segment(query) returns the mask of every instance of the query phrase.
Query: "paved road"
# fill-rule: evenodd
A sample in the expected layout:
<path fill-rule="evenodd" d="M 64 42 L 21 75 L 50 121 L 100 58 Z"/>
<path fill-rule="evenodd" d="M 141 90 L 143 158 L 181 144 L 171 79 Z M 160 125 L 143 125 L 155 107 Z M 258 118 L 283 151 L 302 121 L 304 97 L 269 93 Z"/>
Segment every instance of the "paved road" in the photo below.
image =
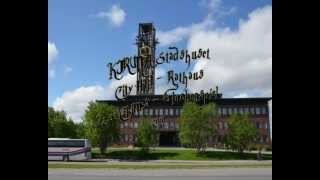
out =
<path fill-rule="evenodd" d="M 272 180 L 272 168 L 222 168 L 220 169 L 169 169 L 147 170 L 121 170 L 113 169 L 97 170 L 83 169 L 79 170 L 57 169 L 48 169 L 48 180 L 109 180 L 139 180 L 143 179 L 154 180 L 189 180 L 193 179 L 200 180 L 259 180 Z"/>

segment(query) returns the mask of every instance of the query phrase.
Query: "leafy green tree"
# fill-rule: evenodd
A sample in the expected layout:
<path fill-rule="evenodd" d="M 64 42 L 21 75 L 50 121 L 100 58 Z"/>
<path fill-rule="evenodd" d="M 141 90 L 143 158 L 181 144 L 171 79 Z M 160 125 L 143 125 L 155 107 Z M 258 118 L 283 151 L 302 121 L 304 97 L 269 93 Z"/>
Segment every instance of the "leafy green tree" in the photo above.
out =
<path fill-rule="evenodd" d="M 138 128 L 138 141 L 137 145 L 142 148 L 143 151 L 147 152 L 149 151 L 149 147 L 155 145 L 157 141 L 156 131 L 150 118 L 143 118 L 140 122 Z"/>
<path fill-rule="evenodd" d="M 189 147 L 196 148 L 198 152 L 204 152 L 206 149 L 209 137 L 215 135 L 217 131 L 216 124 L 217 115 L 216 104 L 211 103 L 202 107 L 192 102 L 184 104 L 183 108 L 182 113 L 179 119 L 180 127 L 179 135 L 181 143 Z"/>
<path fill-rule="evenodd" d="M 232 149 L 237 151 L 241 153 L 246 149 L 248 149 L 249 145 L 255 142 L 256 137 L 257 139 L 258 132 L 255 126 L 250 120 L 248 115 L 234 114 L 233 114 L 230 119 L 228 123 L 229 131 L 226 138 L 226 145 Z"/>
<path fill-rule="evenodd" d="M 54 137 L 54 121 L 53 123 L 54 119 L 54 109 L 52 107 L 48 107 L 48 138 L 50 137 Z"/>
<path fill-rule="evenodd" d="M 52 107 L 48 107 L 48 137 L 52 137 L 71 138 L 75 138 L 76 136 L 76 128 L 74 122 L 69 118 L 68 120 L 66 114 L 64 111 L 55 111 Z"/>
<path fill-rule="evenodd" d="M 81 123 L 75 124 L 76 126 L 76 130 L 77 138 L 83 139 L 86 138 L 85 130 L 85 126 L 83 122 L 79 122 Z"/>
<path fill-rule="evenodd" d="M 106 103 L 90 102 L 85 112 L 84 119 L 84 123 L 86 131 L 86 135 L 91 141 L 94 146 L 98 146 L 100 149 L 101 153 L 105 153 L 105 152 L 107 148 L 108 144 L 115 142 L 119 139 L 120 123 L 119 113 L 117 108 Z"/>

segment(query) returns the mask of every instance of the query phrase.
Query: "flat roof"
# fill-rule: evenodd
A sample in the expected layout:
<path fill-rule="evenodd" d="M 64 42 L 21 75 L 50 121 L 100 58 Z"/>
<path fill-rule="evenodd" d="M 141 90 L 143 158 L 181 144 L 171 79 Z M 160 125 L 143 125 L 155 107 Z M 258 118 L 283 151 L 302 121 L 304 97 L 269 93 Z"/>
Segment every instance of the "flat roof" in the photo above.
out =
<path fill-rule="evenodd" d="M 125 100 L 118 100 L 120 101 L 114 100 L 98 100 L 95 102 L 108 103 L 117 106 L 126 105 L 135 102 L 143 101 L 146 97 L 150 99 L 150 105 L 153 106 L 182 106 L 184 102 L 179 102 L 173 103 L 170 101 L 165 101 L 162 99 L 164 95 L 150 95 L 148 96 L 130 96 Z M 271 99 L 272 101 L 272 97 L 250 97 L 246 98 L 220 98 L 214 99 L 210 101 L 215 103 L 218 105 L 231 105 L 252 104 L 267 104 Z"/>

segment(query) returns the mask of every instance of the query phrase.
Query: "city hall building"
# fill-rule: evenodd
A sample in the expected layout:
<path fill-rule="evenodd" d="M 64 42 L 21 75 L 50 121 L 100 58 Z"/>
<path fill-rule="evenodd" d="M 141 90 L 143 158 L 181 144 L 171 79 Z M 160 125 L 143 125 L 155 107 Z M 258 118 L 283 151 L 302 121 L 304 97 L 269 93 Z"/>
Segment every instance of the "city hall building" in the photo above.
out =
<path fill-rule="evenodd" d="M 96 102 L 107 103 L 119 107 L 119 108 L 130 105 L 145 99 L 148 99 L 149 105 L 139 111 L 135 111 L 129 119 L 121 121 L 120 131 L 121 137 L 118 144 L 123 146 L 134 145 L 137 140 L 137 131 L 140 119 L 144 117 L 150 117 L 152 120 L 156 128 L 158 140 L 158 146 L 180 146 L 179 137 L 179 117 L 182 112 L 184 101 L 170 101 L 164 100 L 164 95 L 155 95 L 155 68 L 151 66 L 146 70 L 150 73 L 147 77 L 142 75 L 142 72 L 137 71 L 136 95 L 131 95 L 120 101 L 118 100 L 99 100 Z M 273 98 L 269 97 L 249 98 L 224 98 L 221 93 L 218 93 L 218 89 L 216 89 L 216 95 L 214 98 L 210 98 L 204 103 L 198 103 L 199 105 L 203 105 L 212 102 L 216 104 L 218 109 L 218 134 L 209 138 L 208 146 L 213 147 L 221 147 L 225 146 L 221 142 L 228 132 L 228 122 L 232 114 L 237 113 L 243 114 L 248 113 L 251 120 L 257 127 L 259 134 L 260 142 L 266 144 L 271 144 L 270 134 L 269 111 L 268 102 Z M 138 55 L 143 52 L 141 49 L 146 44 L 150 47 L 151 53 L 150 59 L 153 64 L 155 60 L 155 50 L 156 46 L 155 29 L 152 23 L 139 24 L 139 33 L 137 37 Z M 138 61 L 138 66 L 142 67 L 144 62 L 142 61 Z M 146 86 L 149 88 L 141 88 Z"/>

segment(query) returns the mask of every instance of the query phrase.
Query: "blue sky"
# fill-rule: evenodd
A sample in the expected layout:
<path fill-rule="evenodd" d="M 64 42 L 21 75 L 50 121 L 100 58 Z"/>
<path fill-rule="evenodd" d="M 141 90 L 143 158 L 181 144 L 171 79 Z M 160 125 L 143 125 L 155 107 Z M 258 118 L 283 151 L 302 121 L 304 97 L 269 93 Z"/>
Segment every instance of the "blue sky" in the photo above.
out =
<path fill-rule="evenodd" d="M 107 78 L 107 71 L 106 64 L 114 61 L 125 56 L 131 56 L 136 54 L 135 37 L 140 22 L 153 22 L 159 35 L 161 44 L 158 48 L 157 53 L 164 50 L 171 45 L 181 48 L 195 48 L 200 37 L 205 33 L 218 41 L 225 42 L 222 38 L 228 39 L 237 35 L 241 38 L 246 37 L 240 30 L 240 24 L 248 22 L 244 30 L 261 32 L 264 37 L 266 27 L 257 23 L 263 20 L 269 23 L 268 16 L 272 2 L 268 0 L 253 1 L 249 0 L 238 1 L 234 0 L 226 0 L 222 1 L 216 0 L 188 0 L 184 1 L 178 0 L 141 0 L 137 1 L 123 0 L 49 0 L 48 35 L 48 105 L 63 109 L 78 118 L 83 110 L 84 105 L 89 99 L 83 96 L 90 92 L 89 98 L 108 98 L 102 93 L 113 94 L 110 82 Z M 239 85 L 235 84 L 236 79 L 232 79 L 221 73 L 220 81 L 212 81 L 212 86 L 218 83 L 227 96 L 237 97 L 258 96 L 271 96 L 271 80 L 265 76 L 270 75 L 270 61 L 264 60 L 270 58 L 270 50 L 264 53 L 259 49 L 253 52 L 246 49 L 240 51 L 249 53 L 237 58 L 248 57 L 255 59 L 262 59 L 260 64 L 253 60 L 249 63 L 268 71 L 261 75 L 261 79 L 268 79 L 261 83 L 255 83 L 258 88 L 252 88 L 250 82 Z M 212 44 L 213 52 L 219 51 L 219 47 L 225 47 L 221 44 Z M 221 62 L 230 62 L 231 66 L 235 62 L 222 59 L 226 58 L 221 51 Z M 162 66 L 162 73 L 173 67 Z M 252 16 L 253 23 L 250 24 L 249 14 L 256 11 Z M 183 70 L 182 64 L 175 65 L 177 70 Z M 75 103 L 82 104 L 71 109 L 70 105 Z M 173 36 L 178 39 L 171 41 L 165 38 Z M 225 69 L 222 67 L 216 70 L 217 75 Z M 211 48 L 210 41 L 203 43 Z M 199 84 L 198 88 L 203 88 L 204 84 Z M 193 66 L 194 70 L 202 65 Z M 253 72 L 245 77 L 252 77 Z M 266 44 L 268 49 L 269 45 L 269 38 Z M 253 78 L 251 82 L 258 81 Z M 251 27 L 256 25 L 260 28 Z"/>

